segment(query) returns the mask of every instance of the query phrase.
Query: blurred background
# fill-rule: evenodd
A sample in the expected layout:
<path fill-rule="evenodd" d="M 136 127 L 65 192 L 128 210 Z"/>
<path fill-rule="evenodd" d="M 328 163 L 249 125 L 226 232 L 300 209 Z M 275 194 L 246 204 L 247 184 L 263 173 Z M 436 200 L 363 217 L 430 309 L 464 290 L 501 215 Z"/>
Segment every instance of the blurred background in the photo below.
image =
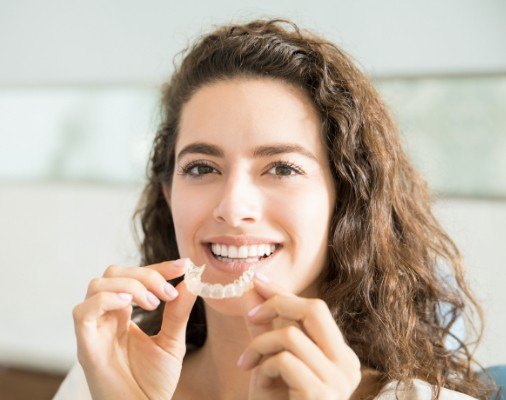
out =
<path fill-rule="evenodd" d="M 503 344 L 506 327 L 506 272 L 506 1 L 432 0 L 399 2 L 391 0 L 242 1 L 222 0 L 207 2 L 183 3 L 155 0 L 144 3 L 128 0 L 48 1 L 0 0 L 0 316 L 0 399 L 50 399 L 76 358 L 72 308 L 83 300 L 90 279 L 102 275 L 108 264 L 137 265 L 139 258 L 132 233 L 131 217 L 142 188 L 149 149 L 157 126 L 159 88 L 182 57 L 175 55 L 199 35 L 222 23 L 261 17 L 285 17 L 334 41 L 354 58 L 360 69 L 372 79 L 398 122 L 403 143 L 416 168 L 425 176 L 437 199 L 433 210 L 463 253 L 468 282 L 485 308 L 486 326 L 482 344 L 476 350 L 477 358 L 485 367 L 506 362 L 506 350 Z"/>

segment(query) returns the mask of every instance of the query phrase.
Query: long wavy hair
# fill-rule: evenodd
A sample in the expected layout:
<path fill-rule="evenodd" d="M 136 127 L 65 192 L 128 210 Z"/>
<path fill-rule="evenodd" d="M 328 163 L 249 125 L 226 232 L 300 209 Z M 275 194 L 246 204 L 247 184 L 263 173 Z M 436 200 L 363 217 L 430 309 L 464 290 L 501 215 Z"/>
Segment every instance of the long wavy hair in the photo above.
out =
<path fill-rule="evenodd" d="M 474 358 L 469 346 L 480 342 L 483 330 L 483 311 L 469 289 L 463 274 L 461 253 L 431 212 L 431 204 L 434 200 L 425 179 L 415 170 L 403 149 L 395 123 L 371 82 L 356 67 L 349 56 L 334 44 L 286 19 L 259 19 L 244 23 L 231 23 L 217 27 L 183 50 L 183 59 L 161 91 L 161 121 L 155 137 L 146 172 L 147 181 L 132 219 L 134 235 L 141 254 L 141 266 L 179 258 L 172 215 L 163 195 L 162 185 L 171 185 L 175 164 L 175 146 L 182 107 L 199 88 L 210 83 L 237 78 L 277 79 L 305 90 L 322 119 L 324 137 L 336 190 L 336 201 L 329 230 L 327 263 L 320 276 L 319 297 L 325 301 L 348 344 L 360 358 L 362 365 L 378 372 L 382 383 L 394 380 L 407 384 L 410 378 L 418 378 L 433 384 L 436 398 L 443 387 L 486 400 L 498 388 L 479 379 L 484 369 Z M 207 335 L 205 313 L 202 298 L 198 297 L 189 319 L 186 336 L 187 350 L 202 347 Z M 150 312 L 134 306 L 132 318 L 146 334 L 155 335 L 160 330 L 164 303 Z M 477 341 L 465 343 L 450 331 L 458 318 L 464 318 L 468 332 L 477 333 Z M 451 336 L 458 344 L 457 349 L 448 349 L 444 342 Z M 144 238 L 139 239 L 136 228 L 139 217 Z M 184 277 L 169 281 L 176 286 Z M 480 367 L 479 372 L 471 367 L 474 362 Z M 447 267 L 446 276 L 441 273 L 443 265 Z M 478 314 L 477 325 L 471 317 Z"/>

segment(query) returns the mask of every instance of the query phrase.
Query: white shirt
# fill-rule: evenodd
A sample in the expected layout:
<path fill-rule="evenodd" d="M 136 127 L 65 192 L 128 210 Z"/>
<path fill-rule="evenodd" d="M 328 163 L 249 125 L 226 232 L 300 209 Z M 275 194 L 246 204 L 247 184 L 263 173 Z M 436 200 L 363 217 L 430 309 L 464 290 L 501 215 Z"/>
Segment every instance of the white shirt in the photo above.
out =
<path fill-rule="evenodd" d="M 57 392 L 52 400 L 92 400 L 91 396 L 83 370 L 79 362 L 76 362 L 71 369 L 61 384 Z M 432 400 L 432 387 L 429 383 L 419 379 L 413 379 L 406 391 L 401 384 L 399 388 L 399 398 L 406 400 Z M 476 400 L 475 398 L 465 394 L 444 388 L 442 388 L 440 392 L 439 400 Z M 397 381 L 392 381 L 383 387 L 375 400 L 395 400 L 395 388 Z"/>

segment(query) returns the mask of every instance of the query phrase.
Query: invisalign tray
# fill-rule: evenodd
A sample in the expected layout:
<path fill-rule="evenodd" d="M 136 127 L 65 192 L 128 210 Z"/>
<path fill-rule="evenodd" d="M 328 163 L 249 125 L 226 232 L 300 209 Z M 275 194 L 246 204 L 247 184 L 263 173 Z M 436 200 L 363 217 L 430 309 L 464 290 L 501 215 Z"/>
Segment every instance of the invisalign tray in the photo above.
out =
<path fill-rule="evenodd" d="M 195 265 L 190 260 L 190 265 L 185 273 L 185 284 L 190 292 L 198 296 L 205 298 L 213 298 L 220 299 L 236 297 L 240 297 L 247 291 L 253 288 L 253 278 L 254 272 L 252 267 L 243 272 L 241 276 L 232 283 L 226 285 L 216 284 L 202 283 L 201 278 L 206 266 L 204 263 L 201 267 Z"/>

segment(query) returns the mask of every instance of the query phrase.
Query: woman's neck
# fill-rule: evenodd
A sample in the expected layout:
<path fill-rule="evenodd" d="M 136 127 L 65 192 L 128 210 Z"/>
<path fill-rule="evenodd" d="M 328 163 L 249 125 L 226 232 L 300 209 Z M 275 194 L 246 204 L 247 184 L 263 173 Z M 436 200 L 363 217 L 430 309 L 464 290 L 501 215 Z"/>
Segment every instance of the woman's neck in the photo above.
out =
<path fill-rule="evenodd" d="M 194 388 L 205 388 L 205 395 L 200 398 L 219 399 L 228 399 L 247 398 L 251 371 L 243 371 L 236 366 L 237 361 L 251 340 L 243 317 L 224 315 L 214 310 L 205 303 L 207 335 L 204 345 L 200 348 L 187 353 L 183 365 L 184 380 Z"/>

